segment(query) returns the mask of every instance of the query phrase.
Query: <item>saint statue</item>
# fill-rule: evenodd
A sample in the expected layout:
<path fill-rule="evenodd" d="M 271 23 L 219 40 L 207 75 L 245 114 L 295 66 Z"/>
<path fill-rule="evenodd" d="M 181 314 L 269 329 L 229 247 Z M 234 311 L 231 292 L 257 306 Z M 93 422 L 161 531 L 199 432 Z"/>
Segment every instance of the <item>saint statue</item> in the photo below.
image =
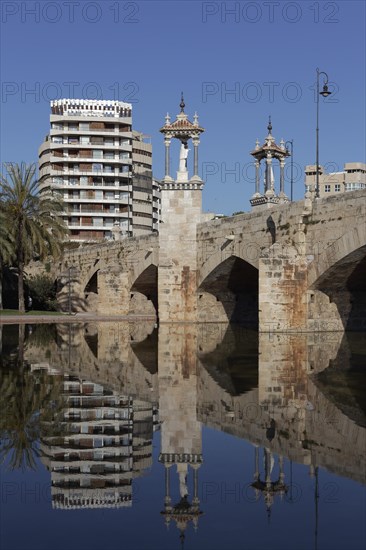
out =
<path fill-rule="evenodd" d="M 179 171 L 182 172 L 186 172 L 187 170 L 187 159 L 189 150 L 188 147 L 187 143 L 182 142 L 181 145 L 180 149 L 179 166 Z"/>
<path fill-rule="evenodd" d="M 188 496 L 187 479 L 187 471 L 188 467 L 186 463 L 178 463 L 177 466 L 177 471 L 179 475 L 179 487 L 181 499 Z"/>

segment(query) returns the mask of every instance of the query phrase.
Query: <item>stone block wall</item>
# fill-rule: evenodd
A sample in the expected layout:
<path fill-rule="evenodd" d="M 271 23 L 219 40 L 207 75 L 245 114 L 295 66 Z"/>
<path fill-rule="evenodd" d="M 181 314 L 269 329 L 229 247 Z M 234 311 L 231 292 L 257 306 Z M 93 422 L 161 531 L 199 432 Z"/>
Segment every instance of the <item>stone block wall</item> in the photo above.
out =
<path fill-rule="evenodd" d="M 161 200 L 162 220 L 159 227 L 159 253 L 158 288 L 159 320 L 163 322 L 197 322 L 197 256 L 196 225 L 201 216 L 201 189 L 165 189 L 161 190 Z"/>

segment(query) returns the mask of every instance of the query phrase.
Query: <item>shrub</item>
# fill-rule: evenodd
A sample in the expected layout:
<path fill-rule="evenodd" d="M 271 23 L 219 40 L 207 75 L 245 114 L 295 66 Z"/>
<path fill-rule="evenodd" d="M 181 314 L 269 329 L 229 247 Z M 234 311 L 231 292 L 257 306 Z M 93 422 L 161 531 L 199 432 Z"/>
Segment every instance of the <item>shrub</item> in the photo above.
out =
<path fill-rule="evenodd" d="M 44 274 L 31 277 L 29 277 L 27 281 L 28 293 L 32 299 L 32 309 L 50 311 L 57 311 L 56 288 L 56 284 L 50 276 Z"/>

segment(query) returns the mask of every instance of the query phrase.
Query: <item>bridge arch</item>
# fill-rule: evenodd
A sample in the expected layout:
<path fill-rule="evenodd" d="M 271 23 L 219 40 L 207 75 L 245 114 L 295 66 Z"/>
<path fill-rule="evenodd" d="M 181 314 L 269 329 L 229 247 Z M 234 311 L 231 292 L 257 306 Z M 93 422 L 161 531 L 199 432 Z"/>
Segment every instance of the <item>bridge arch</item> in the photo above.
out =
<path fill-rule="evenodd" d="M 235 322 L 247 325 L 254 329 L 258 328 L 258 269 L 243 259 L 235 255 L 232 255 L 222 261 L 211 270 L 201 282 L 198 287 L 198 309 L 203 318 L 207 315 L 206 309 L 210 309 L 211 313 L 209 318 L 214 318 L 217 320 Z"/>
<path fill-rule="evenodd" d="M 314 261 L 309 270 L 308 277 L 308 286 L 311 291 L 319 291 L 328 296 L 330 302 L 335 305 L 345 330 L 362 330 L 366 317 L 366 223 L 352 229 L 335 241 Z"/>
<path fill-rule="evenodd" d="M 326 273 L 336 264 L 366 246 L 366 223 L 363 223 L 353 228 L 336 240 L 321 253 L 311 265 L 308 272 L 308 283 L 310 288 L 319 283 Z"/>
<path fill-rule="evenodd" d="M 153 314 L 157 315 L 158 311 L 158 269 L 156 264 L 151 263 L 141 271 L 139 275 L 134 280 L 130 289 L 130 307 L 129 309 L 130 313 Z"/>
<path fill-rule="evenodd" d="M 226 242 L 215 252 L 209 255 L 208 259 L 204 262 L 199 272 L 198 283 L 200 287 L 202 283 L 213 270 L 227 259 L 231 257 L 236 257 L 244 261 L 258 270 L 258 265 L 260 253 L 260 248 L 257 242 L 247 242 L 239 243 L 232 252 L 227 250 L 230 245 L 230 242 Z"/>

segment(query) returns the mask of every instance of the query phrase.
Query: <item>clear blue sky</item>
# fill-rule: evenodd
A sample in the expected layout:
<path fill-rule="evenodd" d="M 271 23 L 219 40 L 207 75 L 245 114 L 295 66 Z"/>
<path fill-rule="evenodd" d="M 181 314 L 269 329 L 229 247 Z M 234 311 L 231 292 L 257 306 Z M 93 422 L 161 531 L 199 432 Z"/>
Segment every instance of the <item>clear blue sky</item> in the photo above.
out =
<path fill-rule="evenodd" d="M 37 149 L 49 128 L 49 99 L 64 97 L 84 97 L 133 101 L 133 124 L 152 138 L 155 177 L 162 178 L 164 167 L 164 145 L 159 129 L 163 124 L 166 111 L 175 116 L 179 112 L 180 91 L 184 91 L 187 112 L 191 119 L 197 109 L 200 123 L 206 130 L 201 139 L 200 154 L 201 175 L 207 175 L 204 193 L 204 209 L 224 213 L 250 209 L 249 198 L 254 191 L 253 170 L 250 153 L 257 137 L 263 142 L 269 115 L 272 115 L 273 133 L 276 139 L 294 140 L 295 198 L 303 197 L 303 166 L 315 162 L 315 123 L 316 107 L 313 88 L 316 78 L 316 66 L 327 73 L 334 94 L 320 104 L 320 163 L 334 171 L 346 162 L 365 160 L 365 1 L 239 2 L 157 2 L 153 1 L 123 2 L 104 0 L 100 2 L 68 1 L 52 1 L 6 2 L 1 3 L 1 75 L 2 81 L 1 116 L 1 161 L 37 161 Z M 172 173 L 177 169 L 178 159 L 173 149 Z"/>

